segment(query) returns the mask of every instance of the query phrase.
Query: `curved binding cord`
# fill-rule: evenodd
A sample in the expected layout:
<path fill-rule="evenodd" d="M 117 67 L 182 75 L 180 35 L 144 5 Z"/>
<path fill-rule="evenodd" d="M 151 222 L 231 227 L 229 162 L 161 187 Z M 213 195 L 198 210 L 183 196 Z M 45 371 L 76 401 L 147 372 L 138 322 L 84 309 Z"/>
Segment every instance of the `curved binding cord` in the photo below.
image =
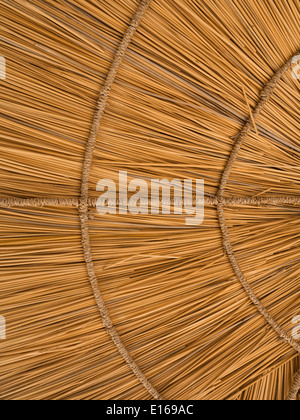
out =
<path fill-rule="evenodd" d="M 36 207 L 53 206 L 57 207 L 61 206 L 68 207 L 79 207 L 80 203 L 80 198 L 74 196 L 70 197 L 46 197 L 42 198 L 36 197 L 0 197 L 0 207 L 6 208 L 13 207 Z M 225 206 L 269 206 L 292 205 L 300 204 L 300 196 L 289 195 L 291 196 L 268 196 L 260 197 L 256 196 L 246 197 L 222 197 L 221 203 Z M 205 196 L 203 200 L 204 205 L 215 206 L 220 203 L 220 201 L 217 196 Z M 88 207 L 96 207 L 97 198 L 93 197 L 88 197 Z M 169 203 L 173 204 L 172 198 Z M 115 201 L 118 205 L 118 200 Z"/>
<path fill-rule="evenodd" d="M 88 195 L 88 186 L 90 171 L 95 144 L 100 125 L 107 103 L 109 94 L 117 72 L 121 63 L 126 50 L 134 33 L 149 5 L 150 0 L 142 0 L 118 48 L 110 69 L 100 93 L 86 149 L 82 172 L 81 191 L 81 195 L 79 205 L 79 211 L 82 239 L 84 254 L 88 275 L 90 281 L 97 305 L 101 315 L 103 324 L 119 352 L 130 367 L 135 375 L 150 394 L 156 399 L 162 399 L 158 392 L 148 380 L 127 350 L 113 324 L 99 289 L 93 262 L 89 236 L 88 219 L 88 206 L 89 202 Z"/>
<path fill-rule="evenodd" d="M 232 247 L 224 213 L 224 203 L 223 196 L 229 177 L 232 168 L 243 144 L 253 125 L 274 91 L 277 84 L 283 75 L 289 70 L 293 60 L 294 54 L 281 68 L 280 67 L 263 89 L 260 95 L 260 99 L 253 112 L 237 136 L 230 155 L 222 175 L 217 195 L 218 200 L 217 209 L 220 227 L 222 232 L 224 250 L 228 258 L 237 277 L 251 301 L 267 322 L 282 340 L 291 345 L 294 349 L 300 353 L 300 344 L 290 337 L 275 320 L 269 313 L 260 300 L 255 294 L 245 277 L 240 267 L 236 258 Z M 289 396 L 295 396 L 294 390 L 300 383 L 300 371 L 299 371 Z"/>

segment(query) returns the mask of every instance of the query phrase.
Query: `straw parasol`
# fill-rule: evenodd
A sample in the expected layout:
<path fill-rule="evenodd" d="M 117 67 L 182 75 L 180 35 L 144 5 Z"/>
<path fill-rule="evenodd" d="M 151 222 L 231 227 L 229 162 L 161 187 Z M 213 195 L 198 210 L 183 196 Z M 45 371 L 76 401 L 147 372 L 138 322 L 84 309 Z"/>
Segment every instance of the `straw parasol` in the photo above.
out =
<path fill-rule="evenodd" d="M 300 176 L 299 111 L 300 13 L 299 2 L 292 0 L 119 0 L 95 1 L 79 0 L 2 0 L 0 49 L 1 141 L 1 188 L 0 197 L 1 249 L 1 300 L 0 313 L 2 321 L 0 398 L 5 400 L 24 399 L 156 399 L 296 400 L 300 386 L 300 347 L 299 232 Z M 200 226 L 188 226 L 181 214 L 100 214 L 96 209 L 98 179 L 109 179 L 117 183 L 120 171 L 126 171 L 129 179 L 204 179 L 204 220 Z"/>

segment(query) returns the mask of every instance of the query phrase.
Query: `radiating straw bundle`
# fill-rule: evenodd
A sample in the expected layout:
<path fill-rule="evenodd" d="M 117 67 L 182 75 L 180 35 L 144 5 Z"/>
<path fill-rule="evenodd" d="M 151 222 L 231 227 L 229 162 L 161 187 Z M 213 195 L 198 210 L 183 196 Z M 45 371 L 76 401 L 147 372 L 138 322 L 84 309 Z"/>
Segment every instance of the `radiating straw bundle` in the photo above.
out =
<path fill-rule="evenodd" d="M 0 340 L 2 362 L 0 399 L 296 399 L 300 385 L 299 366 L 300 343 L 295 334 L 294 316 L 299 315 L 299 202 L 300 147 L 299 140 L 299 81 L 292 70 L 299 52 L 299 3 L 292 0 L 218 0 L 214 1 L 170 0 L 73 1 L 3 0 L 0 5 L 2 22 L 0 52 L 6 61 L 6 78 L 1 81 L 1 233 L 1 314 L 6 319 L 6 340 Z M 97 197 L 96 184 L 101 177 L 117 181 L 119 171 L 128 171 L 128 178 L 205 179 L 205 218 L 201 226 L 186 226 L 182 215 L 124 214 L 98 214 L 95 209 Z"/>

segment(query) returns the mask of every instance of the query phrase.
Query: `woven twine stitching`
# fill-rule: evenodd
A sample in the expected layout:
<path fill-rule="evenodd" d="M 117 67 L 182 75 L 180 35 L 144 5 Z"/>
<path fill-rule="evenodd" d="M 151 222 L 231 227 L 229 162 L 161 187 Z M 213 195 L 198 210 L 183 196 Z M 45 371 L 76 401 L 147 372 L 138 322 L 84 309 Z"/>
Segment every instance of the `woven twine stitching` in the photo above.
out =
<path fill-rule="evenodd" d="M 272 95 L 277 84 L 281 78 L 291 66 L 294 55 L 280 68 L 279 68 L 263 89 L 260 95 L 260 99 L 255 108 L 252 114 L 238 134 L 235 141 L 230 155 L 222 175 L 217 195 L 218 200 L 217 207 L 218 218 L 222 234 L 224 251 L 228 258 L 237 277 L 249 298 L 267 322 L 275 331 L 282 341 L 287 343 L 300 353 L 300 344 L 291 338 L 281 327 L 269 313 L 260 300 L 255 294 L 245 277 L 241 269 L 235 256 L 231 242 L 229 233 L 225 218 L 223 197 L 232 168 L 238 156 L 240 150 L 246 138 L 253 126 L 253 122 L 255 123 L 257 118 Z M 300 385 L 300 370 L 296 376 L 288 397 L 288 399 L 295 399 Z M 296 55 L 300 52 L 299 50 Z"/>
<path fill-rule="evenodd" d="M 295 376 L 294 379 L 294 381 L 290 389 L 289 394 L 287 400 L 296 400 L 296 398 L 300 388 L 300 369 Z"/>
<path fill-rule="evenodd" d="M 137 10 L 120 43 L 105 81 L 100 93 L 93 119 L 90 133 L 86 148 L 82 171 L 81 194 L 79 205 L 79 214 L 81 227 L 82 241 L 84 254 L 88 275 L 98 308 L 102 318 L 103 325 L 120 353 L 133 372 L 148 392 L 156 399 L 163 399 L 158 392 L 146 377 L 131 356 L 122 341 L 116 329 L 113 324 L 99 289 L 97 278 L 95 273 L 89 237 L 88 218 L 88 189 L 91 166 L 96 140 L 100 125 L 107 103 L 110 91 L 126 50 L 131 40 L 133 35 L 139 24 L 149 5 L 150 0 L 142 0 L 139 5 Z"/>
<path fill-rule="evenodd" d="M 221 200 L 215 195 L 213 196 L 207 196 L 203 198 L 203 204 L 206 205 L 216 206 L 220 201 L 225 206 L 258 206 L 295 205 L 300 204 L 300 196 L 267 196 L 261 197 L 257 196 L 249 197 L 222 197 Z M 43 198 L 35 197 L 24 198 L 20 197 L 0 197 L 0 207 L 6 208 L 13 207 L 36 207 L 51 206 L 79 207 L 80 203 L 80 198 L 76 197 L 70 197 L 66 198 L 60 197 L 53 197 L 51 198 L 47 197 Z M 93 197 L 88 197 L 87 203 L 88 207 L 96 207 L 97 198 Z M 170 199 L 170 206 L 174 203 L 174 199 Z M 116 200 L 116 205 L 118 205 L 120 201 Z"/>

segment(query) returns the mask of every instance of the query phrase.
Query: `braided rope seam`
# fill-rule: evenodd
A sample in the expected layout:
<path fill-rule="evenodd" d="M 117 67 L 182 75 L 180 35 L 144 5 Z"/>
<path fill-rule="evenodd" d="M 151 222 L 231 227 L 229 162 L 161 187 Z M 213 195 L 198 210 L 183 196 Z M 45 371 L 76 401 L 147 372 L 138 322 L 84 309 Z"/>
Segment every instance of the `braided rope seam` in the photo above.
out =
<path fill-rule="evenodd" d="M 79 208 L 80 221 L 84 254 L 88 275 L 98 308 L 102 318 L 103 325 L 120 353 L 133 372 L 145 388 L 155 399 L 162 400 L 161 396 L 146 377 L 128 352 L 114 326 L 101 294 L 94 268 L 89 237 L 88 220 L 88 206 L 96 206 L 96 199 L 88 196 L 88 185 L 93 153 L 102 118 L 106 107 L 110 91 L 121 62 L 132 37 L 148 7 L 151 0 L 141 0 L 138 8 L 118 48 L 103 87 L 100 92 L 87 145 L 82 169 L 81 192 L 80 198 L 76 197 L 36 198 L 6 197 L 0 197 L 0 207 L 27 206 L 33 207 L 50 206 L 74 206 Z M 204 198 L 204 204 L 217 206 L 218 217 L 223 237 L 223 246 L 235 273 L 247 294 L 258 310 L 275 331 L 281 339 L 289 344 L 300 353 L 300 345 L 291 338 L 285 332 L 271 316 L 252 290 L 237 262 L 231 243 L 224 213 L 224 206 L 245 205 L 253 206 L 261 205 L 300 204 L 300 196 L 262 197 L 237 197 L 227 198 L 223 196 L 231 170 L 241 148 L 255 121 L 272 94 L 279 80 L 290 67 L 293 55 L 273 76 L 262 91 L 257 105 L 237 137 L 231 153 L 223 172 L 217 195 Z M 288 397 L 289 400 L 294 400 L 300 387 L 300 369 L 295 378 Z M 299 50 L 296 55 L 300 54 Z"/>
<path fill-rule="evenodd" d="M 298 352 L 300 353 L 300 344 L 288 335 L 269 313 L 260 300 L 255 294 L 245 277 L 239 265 L 232 247 L 229 233 L 225 218 L 223 196 L 233 166 L 238 156 L 240 150 L 253 126 L 257 118 L 272 95 L 277 84 L 281 78 L 290 68 L 294 55 L 280 68 L 279 68 L 262 90 L 259 101 L 254 110 L 237 136 L 230 155 L 222 175 L 217 195 L 218 200 L 217 209 L 220 227 L 222 234 L 224 251 L 228 258 L 237 277 L 249 298 L 266 321 L 278 335 L 282 341 L 286 342 Z M 289 394 L 288 399 L 296 397 L 295 389 L 298 391 L 300 384 L 300 370 L 295 378 L 294 383 Z M 300 51 L 295 54 L 298 55 Z"/>
<path fill-rule="evenodd" d="M 300 388 L 300 369 L 295 376 L 294 378 L 294 382 L 291 387 L 289 393 L 287 400 L 296 400 L 296 398 Z"/>
<path fill-rule="evenodd" d="M 22 197 L 0 197 L 0 207 L 4 208 L 15 207 L 33 207 L 54 206 L 75 207 L 79 207 L 80 203 L 80 198 L 76 197 L 67 197 L 69 198 L 61 197 L 43 197 L 45 198 L 35 197 L 24 198 Z M 261 197 L 257 196 L 249 197 L 222 197 L 221 203 L 226 206 L 258 206 L 295 205 L 300 204 L 300 196 L 292 196 L 265 196 Z M 216 196 L 206 196 L 203 200 L 204 205 L 216 206 L 221 200 Z M 87 203 L 88 207 L 95 207 L 98 199 L 94 197 L 88 197 Z M 170 205 L 174 204 L 174 198 L 169 200 Z M 116 205 L 118 205 L 120 201 L 116 200 Z M 162 204 L 162 200 L 160 200 L 160 204 Z"/>
<path fill-rule="evenodd" d="M 138 379 L 149 393 L 156 399 L 163 399 L 143 373 L 131 356 L 122 341 L 116 329 L 113 324 L 99 288 L 97 278 L 95 273 L 89 236 L 88 219 L 88 186 L 94 148 L 101 121 L 106 107 L 110 91 L 126 50 L 131 40 L 134 33 L 138 26 L 150 3 L 150 0 L 142 0 L 139 5 L 135 14 L 120 43 L 107 76 L 103 86 L 100 92 L 97 105 L 93 119 L 84 159 L 82 171 L 81 194 L 79 205 L 79 214 L 81 227 L 82 241 L 84 254 L 88 275 L 98 308 L 102 318 L 103 325 L 117 348 L 119 352 Z"/>

